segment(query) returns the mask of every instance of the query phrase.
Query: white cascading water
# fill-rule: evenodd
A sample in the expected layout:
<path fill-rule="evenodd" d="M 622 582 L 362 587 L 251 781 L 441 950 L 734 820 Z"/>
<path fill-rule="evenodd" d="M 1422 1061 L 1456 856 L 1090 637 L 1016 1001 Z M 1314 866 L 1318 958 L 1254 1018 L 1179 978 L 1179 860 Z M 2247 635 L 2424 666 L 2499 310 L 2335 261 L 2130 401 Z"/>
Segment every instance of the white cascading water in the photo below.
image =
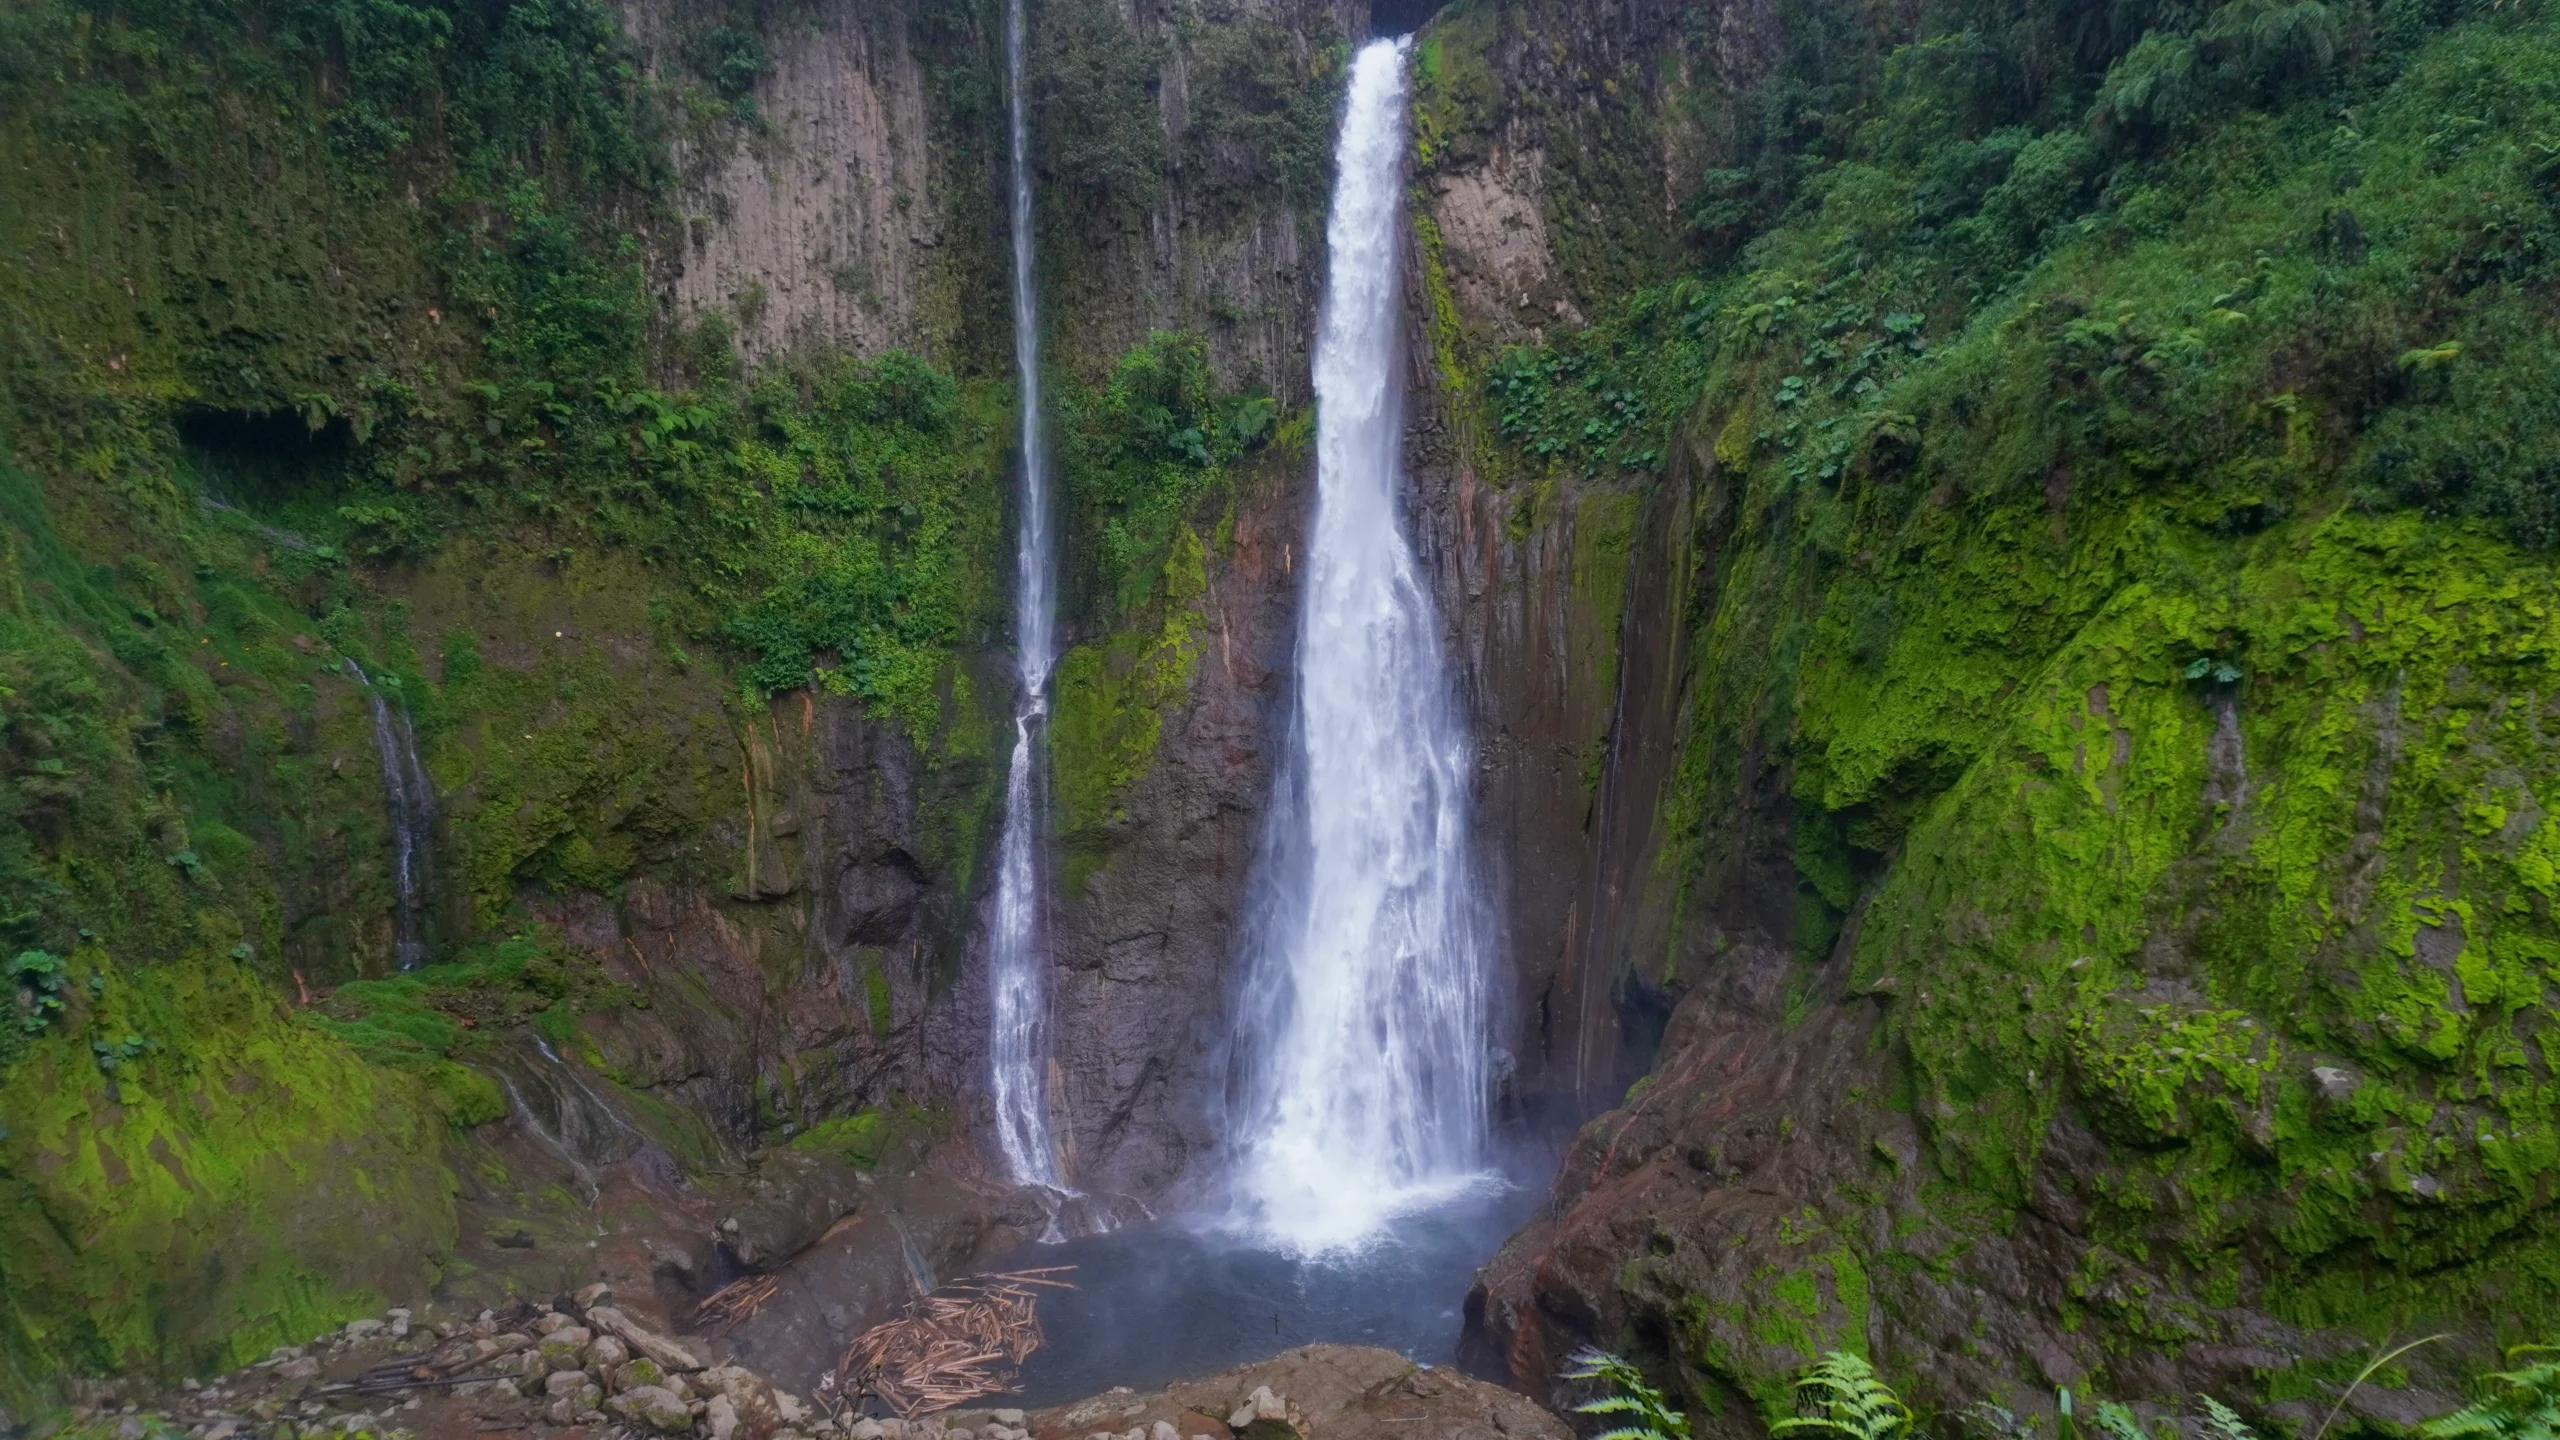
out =
<path fill-rule="evenodd" d="M 1308 1254 L 1356 1247 L 1393 1218 L 1485 1184 L 1489 1089 L 1487 945 L 1467 845 L 1470 745 L 1454 705 L 1435 609 L 1401 525 L 1400 201 L 1403 189 L 1406 40 L 1372 42 L 1353 61 L 1328 233 L 1329 273 L 1313 367 L 1318 407 L 1318 490 L 1296 649 L 1296 709 L 1264 839 L 1247 984 L 1239 1009 L 1238 1191 L 1247 1224 L 1273 1243 Z"/>
<path fill-rule="evenodd" d="M 1042 418 L 1032 234 L 1032 196 L 1024 88 L 1024 0 L 1010 0 L 1006 36 L 1010 119 L 1013 300 L 1020 420 L 1021 473 L 1016 606 L 1017 665 L 1021 687 L 1000 838 L 989 959 L 991 994 L 990 1062 L 995 1119 L 1000 1148 L 1016 1182 L 1071 1193 L 1051 1135 L 1048 1102 L 1049 1025 L 1036 780 L 1037 738 L 1048 709 L 1048 687 L 1054 663 L 1054 568 L 1049 531 L 1048 464 Z"/>

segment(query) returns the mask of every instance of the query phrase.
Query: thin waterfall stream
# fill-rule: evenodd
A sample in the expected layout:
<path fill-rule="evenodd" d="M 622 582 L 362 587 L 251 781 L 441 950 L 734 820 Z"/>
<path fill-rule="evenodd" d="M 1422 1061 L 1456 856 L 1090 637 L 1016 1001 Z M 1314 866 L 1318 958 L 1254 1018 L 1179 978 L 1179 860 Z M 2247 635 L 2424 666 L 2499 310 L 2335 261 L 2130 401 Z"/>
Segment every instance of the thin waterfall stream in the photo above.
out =
<path fill-rule="evenodd" d="M 434 790 L 419 757 L 414 730 L 404 701 L 397 708 L 354 659 L 344 659 L 344 669 L 367 694 L 386 798 L 387 816 L 392 839 L 395 898 L 393 913 L 395 964 L 401 970 L 417 969 L 426 960 L 425 920 L 436 806 Z"/>
<path fill-rule="evenodd" d="M 997 1139 L 1014 1181 L 1072 1195 L 1073 1183 L 1053 1137 L 1050 1113 L 1049 1007 L 1038 763 L 1055 657 L 1055 564 L 1050 526 L 1050 477 L 1042 411 L 1032 220 L 1032 191 L 1025 89 L 1025 0 L 1010 0 L 1006 16 L 1013 308 L 1020 421 L 1019 527 L 1016 560 L 1016 656 L 1020 687 L 1006 787 L 988 951 L 991 998 L 990 1075 Z"/>

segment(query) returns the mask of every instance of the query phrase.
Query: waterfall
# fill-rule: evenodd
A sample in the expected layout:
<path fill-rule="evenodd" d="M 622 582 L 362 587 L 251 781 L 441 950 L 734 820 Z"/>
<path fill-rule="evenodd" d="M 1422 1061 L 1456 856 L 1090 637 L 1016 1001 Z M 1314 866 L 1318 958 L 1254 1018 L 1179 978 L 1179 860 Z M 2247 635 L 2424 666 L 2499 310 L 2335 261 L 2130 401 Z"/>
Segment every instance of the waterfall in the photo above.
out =
<path fill-rule="evenodd" d="M 1239 1012 L 1237 1186 L 1243 1220 L 1273 1242 L 1305 1253 L 1355 1246 L 1389 1219 L 1483 1183 L 1488 1125 L 1487 959 L 1467 839 L 1471 746 L 1455 708 L 1435 610 L 1400 522 L 1402 392 L 1399 251 L 1407 40 L 1371 42 L 1354 59 L 1327 235 L 1330 269 L 1314 360 L 1318 478 L 1296 649 L 1296 705 L 1263 840 Z"/>
<path fill-rule="evenodd" d="M 1055 573 L 1049 531 L 1048 459 L 1042 422 L 1037 310 L 1034 289 L 1031 180 L 1024 84 L 1025 0 L 1009 0 L 1006 33 L 1011 170 L 1012 286 L 1020 418 L 1020 482 L 1016 601 L 1016 654 L 1021 689 L 1006 787 L 989 950 L 991 1001 L 990 1061 L 996 1130 L 1004 1157 L 1016 1182 L 1070 1192 L 1050 1131 L 1048 1012 L 1036 776 L 1037 742 L 1047 711 L 1050 674 L 1055 661 L 1054 614 Z"/>
<path fill-rule="evenodd" d="M 434 791 L 418 755 L 414 731 L 404 702 L 397 710 L 351 657 L 343 666 L 367 694 L 384 786 L 393 845 L 395 890 L 394 929 L 396 965 L 401 970 L 415 969 L 426 958 L 423 931 L 435 805 Z"/>

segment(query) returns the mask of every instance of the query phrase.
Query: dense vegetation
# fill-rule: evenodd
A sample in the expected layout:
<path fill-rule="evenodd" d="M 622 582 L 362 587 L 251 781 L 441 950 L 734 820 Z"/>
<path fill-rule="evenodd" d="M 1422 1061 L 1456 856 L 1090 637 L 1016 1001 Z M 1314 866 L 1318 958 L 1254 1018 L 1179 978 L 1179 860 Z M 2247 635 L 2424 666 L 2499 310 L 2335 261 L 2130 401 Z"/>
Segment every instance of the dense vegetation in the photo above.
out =
<path fill-rule="evenodd" d="M 443 1140 L 504 1110 L 475 1056 L 518 1024 L 571 1048 L 577 1016 L 646 1002 L 553 935 L 528 901 L 655 880 L 761 900 L 766 842 L 733 839 L 772 818 L 778 693 L 838 694 L 894 727 L 944 779 L 924 858 L 968 883 L 988 806 L 982 767 L 1009 678 L 985 661 L 1006 628 L 1013 395 L 1000 307 L 949 328 L 935 357 L 801 349 L 746 367 L 732 334 L 768 296 L 685 317 L 660 301 L 690 164 L 770 137 L 753 97 L 777 38 L 828 20 L 790 0 L 688 6 L 645 46 L 597 0 L 40 0 L 0 14 L 0 1008 L 0 1410 L 30 1404 L 54 1372 L 236 1361 L 416 1284 L 454 1241 Z M 1215 533 L 1228 468 L 1270 435 L 1271 402 L 1222 392 L 1197 339 L 1165 333 L 1058 383 L 1079 639 L 1060 689 L 1073 728 L 1060 783 L 1095 811 L 1146 768 L 1156 738 L 1113 643 L 1142 657 L 1139 700 L 1184 684 L 1201 534 Z M 1003 247 L 996 196 L 964 193 L 1001 144 L 993 6 L 949 0 L 912 17 L 931 72 L 932 136 L 960 222 L 940 284 L 993 294 Z M 1330 91 L 1248 47 L 1214 63 L 1264 80 L 1195 133 L 1194 171 L 1315 185 Z M 425 970 L 393 976 L 389 832 L 369 707 L 379 697 L 412 724 L 442 809 Z M 1049 211 L 1071 215 L 1171 158 L 1065 130 Z M 1064 96 L 1137 50 L 1085 51 L 1064 23 L 1043 33 L 1042 92 Z M 808 1105 L 787 1058 L 754 1122 L 788 1135 Z M 329 1239 L 357 1216 L 347 1185 L 393 1215 L 379 1244 Z M 888 977 L 873 963 L 859 981 L 875 1038 L 897 1018 Z M 697 1157 L 699 1119 L 671 1116 L 664 1142 Z M 111 1104 L 131 1133 L 93 1138 L 88 1118 Z"/>
<path fill-rule="evenodd" d="M 2560 1307 L 2560 1251 L 2545 1209 L 2560 1127 L 2545 1068 L 2560 943 L 2549 862 L 2560 777 L 2547 736 L 2559 397 L 2540 342 L 2560 319 L 2560 25 L 2539 5 L 2437 1 L 2080 5 L 1956 0 L 1925 6 L 1915 42 L 1882 46 L 1853 6 L 1779 6 L 1788 39 L 1724 162 L 1701 177 L 1683 273 L 1608 302 L 1591 329 L 1481 360 L 1444 327 L 1441 357 L 1480 399 L 1488 462 L 1523 487 L 1641 485 L 1674 464 L 1697 490 L 1694 687 L 1659 874 L 1694 909 L 1743 871 L 1757 813 L 1790 839 L 1798 895 L 1785 933 L 1808 969 L 1841 956 L 1852 991 L 1886 1001 L 1905 1108 L 1920 1122 L 1935 1213 L 1958 1236 L 2011 1225 L 2056 1134 L 2097 1132 L 2064 1182 L 2089 1201 L 2094 1242 L 2062 1305 L 2120 1353 L 2215 1339 L 2251 1310 L 2307 1326 L 2463 1323 L 2509 1343 L 2544 1338 Z M 1832 1267 L 1862 1266 L 1857 1304 L 1814 1308 L 1862 1334 L 1866 1278 L 1936 1264 L 1928 1241 L 1873 1242 L 1851 1197 L 1824 1218 Z M 1426 56 L 1425 137 L 1459 150 L 1484 111 L 1453 19 L 1447 53 Z M 1709 1343 L 1704 1323 L 1668 1342 L 1688 1373 L 1776 1391 Z M 1680 983 L 1678 946 L 1644 979 Z"/>
<path fill-rule="evenodd" d="M 1616 632 L 1646 492 L 1676 481 L 1702 497 L 1682 536 L 1695 673 L 1658 873 L 1693 917 L 1774 833 L 1796 880 L 1782 941 L 1886 1008 L 1898 1106 L 1921 1122 L 1932 1216 L 1961 1243 L 2013 1223 L 2062 1124 L 2093 1132 L 2088 1257 L 2057 1304 L 2120 1352 L 2229 1339 L 2236 1314 L 2379 1330 L 2436 1317 L 2512 1343 L 2560 1314 L 2560 1252 L 2546 1219 L 2560 1130 L 2544 1052 L 2560 958 L 2560 779 L 2548 755 L 2560 394 L 2537 345 L 2560 317 L 2560 26 L 2536 0 L 1928 0 L 1911 31 L 1877 8 L 1779 0 L 1773 68 L 1744 88 L 1664 84 L 1661 117 L 1718 138 L 1673 227 L 1611 191 L 1660 152 L 1623 106 L 1555 154 L 1548 236 L 1593 326 L 1499 354 L 1464 332 L 1433 226 L 1418 227 L 1428 326 L 1468 460 L 1509 498 L 1512 540 L 1572 513 L 1577 595 Z M 784 761 L 829 695 L 884 723 L 940 789 L 917 857 L 967 887 L 990 808 L 986 760 L 1001 722 L 1012 404 L 996 191 L 1001 107 L 991 4 L 916 6 L 946 216 L 937 280 L 971 307 L 906 351 L 741 356 L 734 334 L 771 295 L 680 315 L 663 286 L 693 231 L 680 168 L 774 137 L 754 96 L 807 7 L 777 0 L 683 6 L 645 49 L 598 0 L 29 0 L 0 17 L 0 994 L 0 1402 L 22 1408 L 60 1371 L 222 1364 L 307 1335 L 430 1273 L 457 1229 L 448 1147 L 503 1104 L 474 1062 L 522 1028 L 614 1079 L 580 1023 L 645 999 L 560 938 L 543 904 L 675 884 L 749 908 L 804 882 L 779 857 Z M 1071 617 L 1051 735 L 1072 890 L 1149 766 L 1203 649 L 1202 598 L 1246 466 L 1297 462 L 1307 418 L 1216 372 L 1213 346 L 1132 302 L 1062 346 L 1054 387 Z M 1260 16 L 1146 30 L 1106 0 L 1055 0 L 1033 31 L 1045 274 L 1063 328 L 1129 279 L 1090 261 L 1286 208 L 1311 253 L 1343 45 Z M 1796 1353 L 1856 1348 L 1899 1277 L 1947 1264 L 1938 1235 L 1885 1234 L 1844 1192 L 1743 1319 Z M 1461 0 L 1416 53 L 1418 193 L 1496 145 L 1505 6 Z M 444 812 L 430 966 L 391 974 L 389 851 L 370 704 L 413 721 Z M 808 1096 L 786 1056 L 748 1087 L 749 1135 L 869 1157 L 899 1096 Z M 1661 1327 L 1679 1363 L 1783 1410 L 1791 1372 L 1744 1373 L 1695 1304 Z M 865 1044 L 912 1017 L 913 998 L 873 954 L 846 976 Z M 2481 1404 L 2529 1414 L 2550 1381 L 2528 1366 Z M 2309 1360 L 2264 1377 L 2279 1400 L 2343 1379 Z M 1631 990 L 1690 979 L 1676 944 Z M 712 1150 L 680 1115 L 661 1138 L 687 1158 Z"/>

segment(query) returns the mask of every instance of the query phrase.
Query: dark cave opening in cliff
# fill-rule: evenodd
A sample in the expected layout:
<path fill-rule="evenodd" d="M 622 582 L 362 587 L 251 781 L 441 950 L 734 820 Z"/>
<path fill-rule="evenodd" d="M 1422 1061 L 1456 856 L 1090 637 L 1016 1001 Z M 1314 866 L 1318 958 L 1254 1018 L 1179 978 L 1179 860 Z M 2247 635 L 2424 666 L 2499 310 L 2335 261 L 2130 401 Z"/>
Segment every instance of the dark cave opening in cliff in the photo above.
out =
<path fill-rule="evenodd" d="M 325 415 L 316 427 L 295 411 L 192 408 L 175 416 L 175 430 L 207 499 L 216 504 L 260 511 L 332 493 L 358 448 L 352 424 L 343 416 Z"/>
<path fill-rule="evenodd" d="M 1446 6 L 1449 0 L 1373 0 L 1371 19 L 1372 36 L 1387 37 L 1409 34 L 1419 30 L 1426 21 Z"/>

